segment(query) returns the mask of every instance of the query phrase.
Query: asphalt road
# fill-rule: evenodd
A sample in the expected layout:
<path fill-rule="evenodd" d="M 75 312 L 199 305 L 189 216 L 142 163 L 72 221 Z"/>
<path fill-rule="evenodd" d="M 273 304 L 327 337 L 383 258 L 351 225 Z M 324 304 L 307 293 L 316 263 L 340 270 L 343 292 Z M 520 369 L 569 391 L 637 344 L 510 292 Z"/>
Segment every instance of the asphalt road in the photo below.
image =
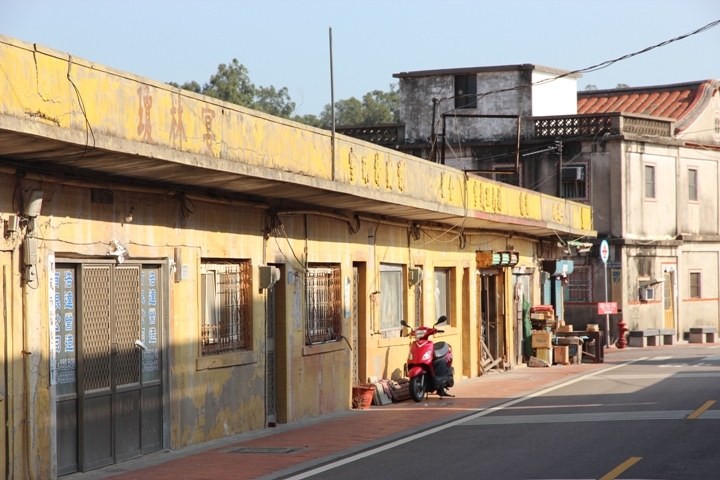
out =
<path fill-rule="evenodd" d="M 720 479 L 720 346 L 687 347 L 668 349 L 638 349 L 628 356 L 628 360 L 518 399 L 512 399 L 494 408 L 476 413 L 468 417 L 293 477 L 320 479 L 356 479 L 385 478 L 414 480 L 431 479 L 640 479 Z"/>

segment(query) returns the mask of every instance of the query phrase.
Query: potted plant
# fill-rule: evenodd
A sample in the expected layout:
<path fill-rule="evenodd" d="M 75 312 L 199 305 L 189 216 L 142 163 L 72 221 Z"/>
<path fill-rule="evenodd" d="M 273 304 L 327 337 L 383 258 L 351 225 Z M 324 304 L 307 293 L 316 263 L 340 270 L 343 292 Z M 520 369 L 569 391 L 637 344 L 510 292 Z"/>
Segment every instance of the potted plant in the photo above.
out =
<path fill-rule="evenodd" d="M 353 386 L 352 389 L 352 407 L 355 409 L 367 409 L 372 403 L 376 388 L 375 385 L 368 383 L 361 383 Z"/>

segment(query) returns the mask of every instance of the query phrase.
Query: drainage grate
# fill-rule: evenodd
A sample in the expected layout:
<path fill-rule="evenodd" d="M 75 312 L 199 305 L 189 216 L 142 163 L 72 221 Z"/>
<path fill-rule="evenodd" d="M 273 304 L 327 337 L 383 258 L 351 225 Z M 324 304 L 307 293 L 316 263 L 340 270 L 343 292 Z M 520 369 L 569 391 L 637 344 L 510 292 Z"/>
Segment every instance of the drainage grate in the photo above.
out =
<path fill-rule="evenodd" d="M 299 447 L 290 448 L 280 447 L 243 447 L 237 449 L 229 450 L 228 453 L 238 453 L 261 454 L 286 454 L 295 452 L 303 449 Z"/>

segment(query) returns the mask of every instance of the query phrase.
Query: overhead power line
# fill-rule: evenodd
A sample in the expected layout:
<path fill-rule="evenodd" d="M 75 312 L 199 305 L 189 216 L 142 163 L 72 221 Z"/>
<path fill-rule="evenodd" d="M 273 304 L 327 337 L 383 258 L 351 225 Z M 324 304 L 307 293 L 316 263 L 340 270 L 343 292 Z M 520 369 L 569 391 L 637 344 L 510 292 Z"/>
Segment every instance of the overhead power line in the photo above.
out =
<path fill-rule="evenodd" d="M 520 85 L 508 88 L 489 91 L 476 94 L 453 96 L 440 99 L 441 101 L 474 96 L 479 100 L 488 95 L 506 92 L 543 84 L 551 82 L 572 75 L 597 71 L 608 67 L 616 63 L 673 43 L 706 31 L 720 25 L 720 19 L 709 23 L 702 27 L 690 32 L 676 37 L 625 55 L 611 60 L 604 61 L 598 64 L 585 68 L 567 72 L 554 77 L 548 78 L 524 85 Z"/>

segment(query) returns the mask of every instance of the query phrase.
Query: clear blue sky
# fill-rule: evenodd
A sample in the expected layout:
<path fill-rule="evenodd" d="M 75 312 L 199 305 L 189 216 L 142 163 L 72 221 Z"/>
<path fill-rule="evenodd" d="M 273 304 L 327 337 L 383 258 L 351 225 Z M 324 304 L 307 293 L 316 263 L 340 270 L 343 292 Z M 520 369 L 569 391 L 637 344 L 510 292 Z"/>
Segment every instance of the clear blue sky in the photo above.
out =
<path fill-rule="evenodd" d="M 78 57 L 160 81 L 207 81 L 218 65 L 236 58 L 248 68 L 251 80 L 257 85 L 287 87 L 299 114 L 318 114 L 330 100 L 328 29 L 332 26 L 336 100 L 361 95 L 375 89 L 385 90 L 396 81 L 391 74 L 404 71 L 530 63 L 568 70 L 580 69 L 633 52 L 689 32 L 720 18 L 720 0 L 497 0 L 493 1 L 419 0 L 237 0 L 233 1 L 145 0 L 43 1 L 27 0 L 0 0 L 0 34 L 67 52 Z M 720 26 L 708 31 L 583 76 L 579 81 L 580 90 L 590 83 L 602 88 L 613 88 L 619 83 L 641 86 L 720 78 Z"/>

